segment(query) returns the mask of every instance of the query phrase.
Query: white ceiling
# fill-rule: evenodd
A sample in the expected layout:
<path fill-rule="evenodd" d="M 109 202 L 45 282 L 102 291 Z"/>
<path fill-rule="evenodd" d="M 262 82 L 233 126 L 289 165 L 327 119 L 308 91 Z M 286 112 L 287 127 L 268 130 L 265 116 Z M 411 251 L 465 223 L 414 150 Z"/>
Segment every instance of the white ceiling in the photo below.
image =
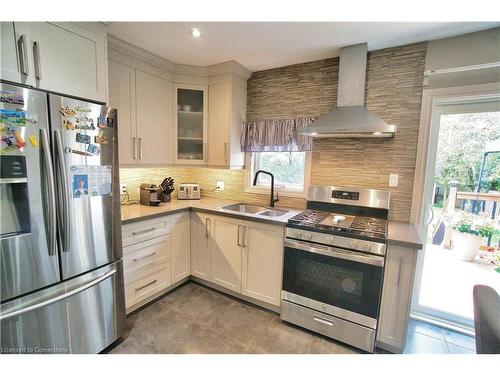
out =
<path fill-rule="evenodd" d="M 366 42 L 369 50 L 373 50 L 427 40 L 437 39 L 500 26 L 499 22 L 379 22 L 209 22 L 116 22 L 109 25 L 109 33 L 117 37 L 157 55 L 179 64 L 185 64 L 206 66 L 231 60 L 235 60 L 252 71 L 256 71 L 337 56 L 341 47 Z M 193 26 L 201 29 L 202 37 L 195 40 L 188 32 Z"/>

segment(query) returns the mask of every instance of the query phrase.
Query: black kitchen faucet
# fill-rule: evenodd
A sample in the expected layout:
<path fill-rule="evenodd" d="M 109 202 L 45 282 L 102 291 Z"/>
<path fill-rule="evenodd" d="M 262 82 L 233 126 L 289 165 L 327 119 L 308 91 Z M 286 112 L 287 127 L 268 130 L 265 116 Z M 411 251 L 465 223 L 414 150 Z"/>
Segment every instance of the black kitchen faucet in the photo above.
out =
<path fill-rule="evenodd" d="M 276 197 L 275 199 L 274 190 L 274 176 L 272 173 L 262 170 L 258 170 L 255 174 L 255 175 L 253 183 L 254 187 L 257 183 L 258 175 L 261 173 L 269 175 L 271 178 L 271 186 L 270 201 L 269 205 L 270 207 L 274 207 L 274 203 L 279 201 L 278 195 L 276 192 Z"/>

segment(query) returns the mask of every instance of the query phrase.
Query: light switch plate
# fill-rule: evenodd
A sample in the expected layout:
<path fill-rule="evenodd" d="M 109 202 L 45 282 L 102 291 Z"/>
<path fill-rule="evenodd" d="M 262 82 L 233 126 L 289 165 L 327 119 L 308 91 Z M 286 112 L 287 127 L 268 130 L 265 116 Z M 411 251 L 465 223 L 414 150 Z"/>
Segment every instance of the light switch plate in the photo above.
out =
<path fill-rule="evenodd" d="M 398 185 L 398 174 L 390 174 L 389 179 L 389 186 L 392 187 L 397 187 Z"/>
<path fill-rule="evenodd" d="M 224 189 L 224 182 L 222 181 L 217 181 L 216 184 L 216 190 L 219 191 L 223 191 Z"/>

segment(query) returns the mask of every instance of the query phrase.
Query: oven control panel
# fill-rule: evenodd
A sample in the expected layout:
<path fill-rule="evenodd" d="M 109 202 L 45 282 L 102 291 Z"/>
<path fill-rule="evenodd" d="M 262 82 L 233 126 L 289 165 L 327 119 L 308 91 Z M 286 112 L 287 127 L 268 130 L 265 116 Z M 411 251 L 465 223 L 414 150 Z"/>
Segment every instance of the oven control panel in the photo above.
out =
<path fill-rule="evenodd" d="M 332 198 L 335 199 L 354 200 L 359 200 L 359 192 L 344 191 L 334 190 L 332 192 Z"/>

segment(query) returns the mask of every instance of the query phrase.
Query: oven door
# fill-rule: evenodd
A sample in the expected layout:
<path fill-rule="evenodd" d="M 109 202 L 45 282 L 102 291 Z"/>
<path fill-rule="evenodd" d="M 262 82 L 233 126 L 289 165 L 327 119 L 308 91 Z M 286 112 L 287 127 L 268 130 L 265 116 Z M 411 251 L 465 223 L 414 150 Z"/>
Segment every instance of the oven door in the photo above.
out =
<path fill-rule="evenodd" d="M 282 298 L 287 301 L 311 308 L 374 329 L 376 328 L 381 294 L 384 261 L 384 257 L 359 253 L 343 249 L 289 239 L 285 239 L 285 248 Z"/>

